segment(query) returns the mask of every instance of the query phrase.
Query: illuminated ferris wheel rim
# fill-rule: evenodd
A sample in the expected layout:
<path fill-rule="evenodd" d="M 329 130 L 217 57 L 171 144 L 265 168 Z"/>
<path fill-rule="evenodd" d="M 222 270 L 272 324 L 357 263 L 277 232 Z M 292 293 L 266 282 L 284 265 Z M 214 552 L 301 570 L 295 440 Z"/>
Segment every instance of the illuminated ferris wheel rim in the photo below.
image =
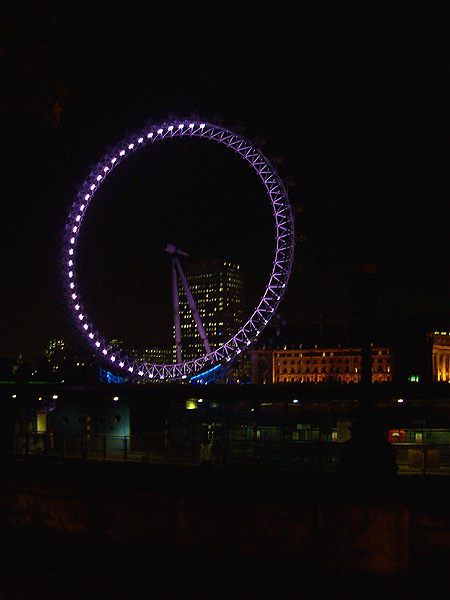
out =
<path fill-rule="evenodd" d="M 239 355 L 256 340 L 277 309 L 286 289 L 292 269 L 294 253 L 294 218 L 286 189 L 274 166 L 255 144 L 246 139 L 239 133 L 219 125 L 197 119 L 185 120 L 173 120 L 151 125 L 139 133 L 133 134 L 105 155 L 81 186 L 67 218 L 63 240 L 62 263 L 63 284 L 67 303 L 77 326 L 84 338 L 96 353 L 106 362 L 130 376 L 154 381 L 163 380 L 183 380 L 219 364 L 226 364 Z M 236 334 L 220 346 L 204 356 L 184 362 L 172 364 L 158 364 L 139 361 L 112 347 L 96 329 L 86 313 L 79 293 L 76 272 L 76 262 L 78 238 L 87 208 L 103 182 L 120 163 L 139 149 L 149 144 L 175 137 L 198 137 L 218 142 L 234 150 L 252 166 L 262 181 L 271 200 L 276 228 L 276 245 L 272 271 L 265 292 L 252 315 Z"/>

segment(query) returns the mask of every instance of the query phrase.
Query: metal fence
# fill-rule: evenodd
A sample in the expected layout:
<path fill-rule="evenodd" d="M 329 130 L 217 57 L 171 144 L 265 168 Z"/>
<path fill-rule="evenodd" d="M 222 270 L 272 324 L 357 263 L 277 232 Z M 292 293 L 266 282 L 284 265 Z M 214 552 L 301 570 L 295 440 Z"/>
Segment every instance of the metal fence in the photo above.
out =
<path fill-rule="evenodd" d="M 169 439 L 162 434 L 146 434 L 134 436 L 94 435 L 62 435 L 27 432 L 15 434 L 14 451 L 17 456 L 37 455 L 64 458 L 81 458 L 86 459 L 177 463 L 196 465 L 206 461 L 219 465 L 228 466 L 250 464 L 254 465 L 287 467 L 294 466 L 305 469 L 323 471 L 335 470 L 338 463 L 339 448 L 337 444 L 324 442 L 299 442 L 231 440 L 216 440 L 205 449 L 205 439 L 198 437 Z"/>
<path fill-rule="evenodd" d="M 14 440 L 14 451 L 17 456 L 35 455 L 64 458 L 78 458 L 96 460 L 136 461 L 196 465 L 208 460 L 214 464 L 226 466 L 253 465 L 296 469 L 321 472 L 338 470 L 339 456 L 342 445 L 336 442 L 316 441 L 280 441 L 216 440 L 204 451 L 205 438 L 181 438 L 169 439 L 163 434 L 151 433 L 134 436 L 95 435 L 69 435 L 27 432 L 16 434 Z M 418 474 L 450 474 L 450 444 L 392 443 L 395 453 L 399 475 Z"/>

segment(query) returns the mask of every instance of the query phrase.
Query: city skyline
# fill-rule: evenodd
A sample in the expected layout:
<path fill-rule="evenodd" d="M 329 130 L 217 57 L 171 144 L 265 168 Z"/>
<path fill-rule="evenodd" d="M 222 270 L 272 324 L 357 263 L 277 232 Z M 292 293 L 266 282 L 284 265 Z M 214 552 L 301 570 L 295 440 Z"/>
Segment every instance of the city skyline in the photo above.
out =
<path fill-rule="evenodd" d="M 352 12 L 299 7 L 290 17 L 279 12 L 270 19 L 245 14 L 238 25 L 225 15 L 223 25 L 229 34 L 227 46 L 202 27 L 208 17 L 194 12 L 195 27 L 182 27 L 188 15 L 159 15 L 162 21 L 169 18 L 174 27 L 155 29 L 149 38 L 144 32 L 155 16 L 144 9 L 138 15 L 102 13 L 101 1 L 86 14 L 72 7 L 57 15 L 37 14 L 25 15 L 11 8 L 11 29 L 19 43 L 5 43 L 6 92 L 2 119 L 9 151 L 5 161 L 4 201 L 8 208 L 4 218 L 0 356 L 15 358 L 21 351 L 28 360 L 43 353 L 46 340 L 56 333 L 77 342 L 61 292 L 59 259 L 65 218 L 80 184 L 109 148 L 150 120 L 159 121 L 175 111 L 181 118 L 196 110 L 205 119 L 221 113 L 227 126 L 244 125 L 247 137 L 265 136 L 264 152 L 269 156 L 282 155 L 279 174 L 296 179 L 289 198 L 304 211 L 296 216 L 297 233 L 307 238 L 296 250 L 296 269 L 281 311 L 290 322 L 347 317 L 357 310 L 352 280 L 355 267 L 365 260 L 377 264 L 382 280 L 375 312 L 382 317 L 420 313 L 448 314 L 450 258 L 447 245 L 449 212 L 445 170 L 448 150 L 447 77 L 445 54 L 448 47 L 437 15 L 408 13 Z M 151 342 L 150 328 L 159 324 L 139 324 L 139 316 L 151 299 L 168 309 L 164 315 L 155 310 L 155 319 L 171 326 L 170 273 L 160 246 L 175 242 L 197 259 L 214 258 L 221 247 L 226 257 L 241 264 L 249 290 L 249 310 L 265 283 L 272 258 L 273 220 L 270 207 L 254 180 L 234 155 L 199 146 L 186 152 L 175 144 L 132 164 L 112 182 L 86 222 L 86 249 L 83 265 L 87 298 L 99 327 L 116 324 L 115 334 L 141 334 Z M 127 298 L 126 316 L 120 303 Z"/>

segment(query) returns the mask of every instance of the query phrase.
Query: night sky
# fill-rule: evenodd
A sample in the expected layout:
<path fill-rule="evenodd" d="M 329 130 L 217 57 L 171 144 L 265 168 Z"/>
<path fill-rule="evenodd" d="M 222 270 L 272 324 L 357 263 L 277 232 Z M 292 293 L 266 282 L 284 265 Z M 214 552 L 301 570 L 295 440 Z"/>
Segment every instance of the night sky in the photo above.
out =
<path fill-rule="evenodd" d="M 404 11 L 365 3 L 361 10 L 318 2 L 261 4 L 243 2 L 239 8 L 196 3 L 112 3 L 100 0 L 96 2 L 7 2 L 2 10 L 1 81 L 0 101 L 3 147 L 1 245 L 2 267 L 0 331 L 0 356 L 34 358 L 42 354 L 49 336 L 62 335 L 75 347 L 80 344 L 63 302 L 58 264 L 65 218 L 79 187 L 108 149 L 150 121 L 159 122 L 173 114 L 186 119 L 194 111 L 207 120 L 220 115 L 225 126 L 243 125 L 248 138 L 265 137 L 264 154 L 283 157 L 278 172 L 295 180 L 290 200 L 305 210 L 295 218 L 298 232 L 307 238 L 296 248 L 296 268 L 281 312 L 291 323 L 348 317 L 355 314 L 354 269 L 365 260 L 376 264 L 382 279 L 375 313 L 381 318 L 448 312 L 450 281 L 448 166 L 449 47 L 447 11 L 433 13 L 425 6 Z M 87 214 L 80 240 L 79 277 L 89 315 L 105 336 L 121 335 L 132 345 L 152 345 L 170 341 L 170 261 L 161 250 L 168 242 L 177 244 L 194 259 L 218 256 L 241 263 L 245 276 L 248 311 L 255 307 L 270 273 L 274 233 L 270 204 L 254 171 L 230 150 L 204 141 L 171 140 L 137 153 L 106 181 Z"/>

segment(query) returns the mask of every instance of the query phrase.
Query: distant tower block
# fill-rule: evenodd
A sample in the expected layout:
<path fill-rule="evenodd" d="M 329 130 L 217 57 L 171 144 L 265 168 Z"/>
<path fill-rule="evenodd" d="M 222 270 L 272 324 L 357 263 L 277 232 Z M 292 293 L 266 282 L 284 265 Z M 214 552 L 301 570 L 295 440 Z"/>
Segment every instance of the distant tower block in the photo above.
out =
<path fill-rule="evenodd" d="M 186 265 L 186 279 L 195 298 L 199 314 L 205 329 L 210 346 L 213 350 L 218 347 L 236 331 L 241 327 L 244 321 L 244 285 L 242 273 L 240 266 L 228 261 L 217 259 L 192 263 Z M 203 349 L 195 329 L 195 325 L 190 314 L 189 305 L 180 293 L 180 320 L 183 342 L 183 360 L 191 360 L 201 356 Z"/>

